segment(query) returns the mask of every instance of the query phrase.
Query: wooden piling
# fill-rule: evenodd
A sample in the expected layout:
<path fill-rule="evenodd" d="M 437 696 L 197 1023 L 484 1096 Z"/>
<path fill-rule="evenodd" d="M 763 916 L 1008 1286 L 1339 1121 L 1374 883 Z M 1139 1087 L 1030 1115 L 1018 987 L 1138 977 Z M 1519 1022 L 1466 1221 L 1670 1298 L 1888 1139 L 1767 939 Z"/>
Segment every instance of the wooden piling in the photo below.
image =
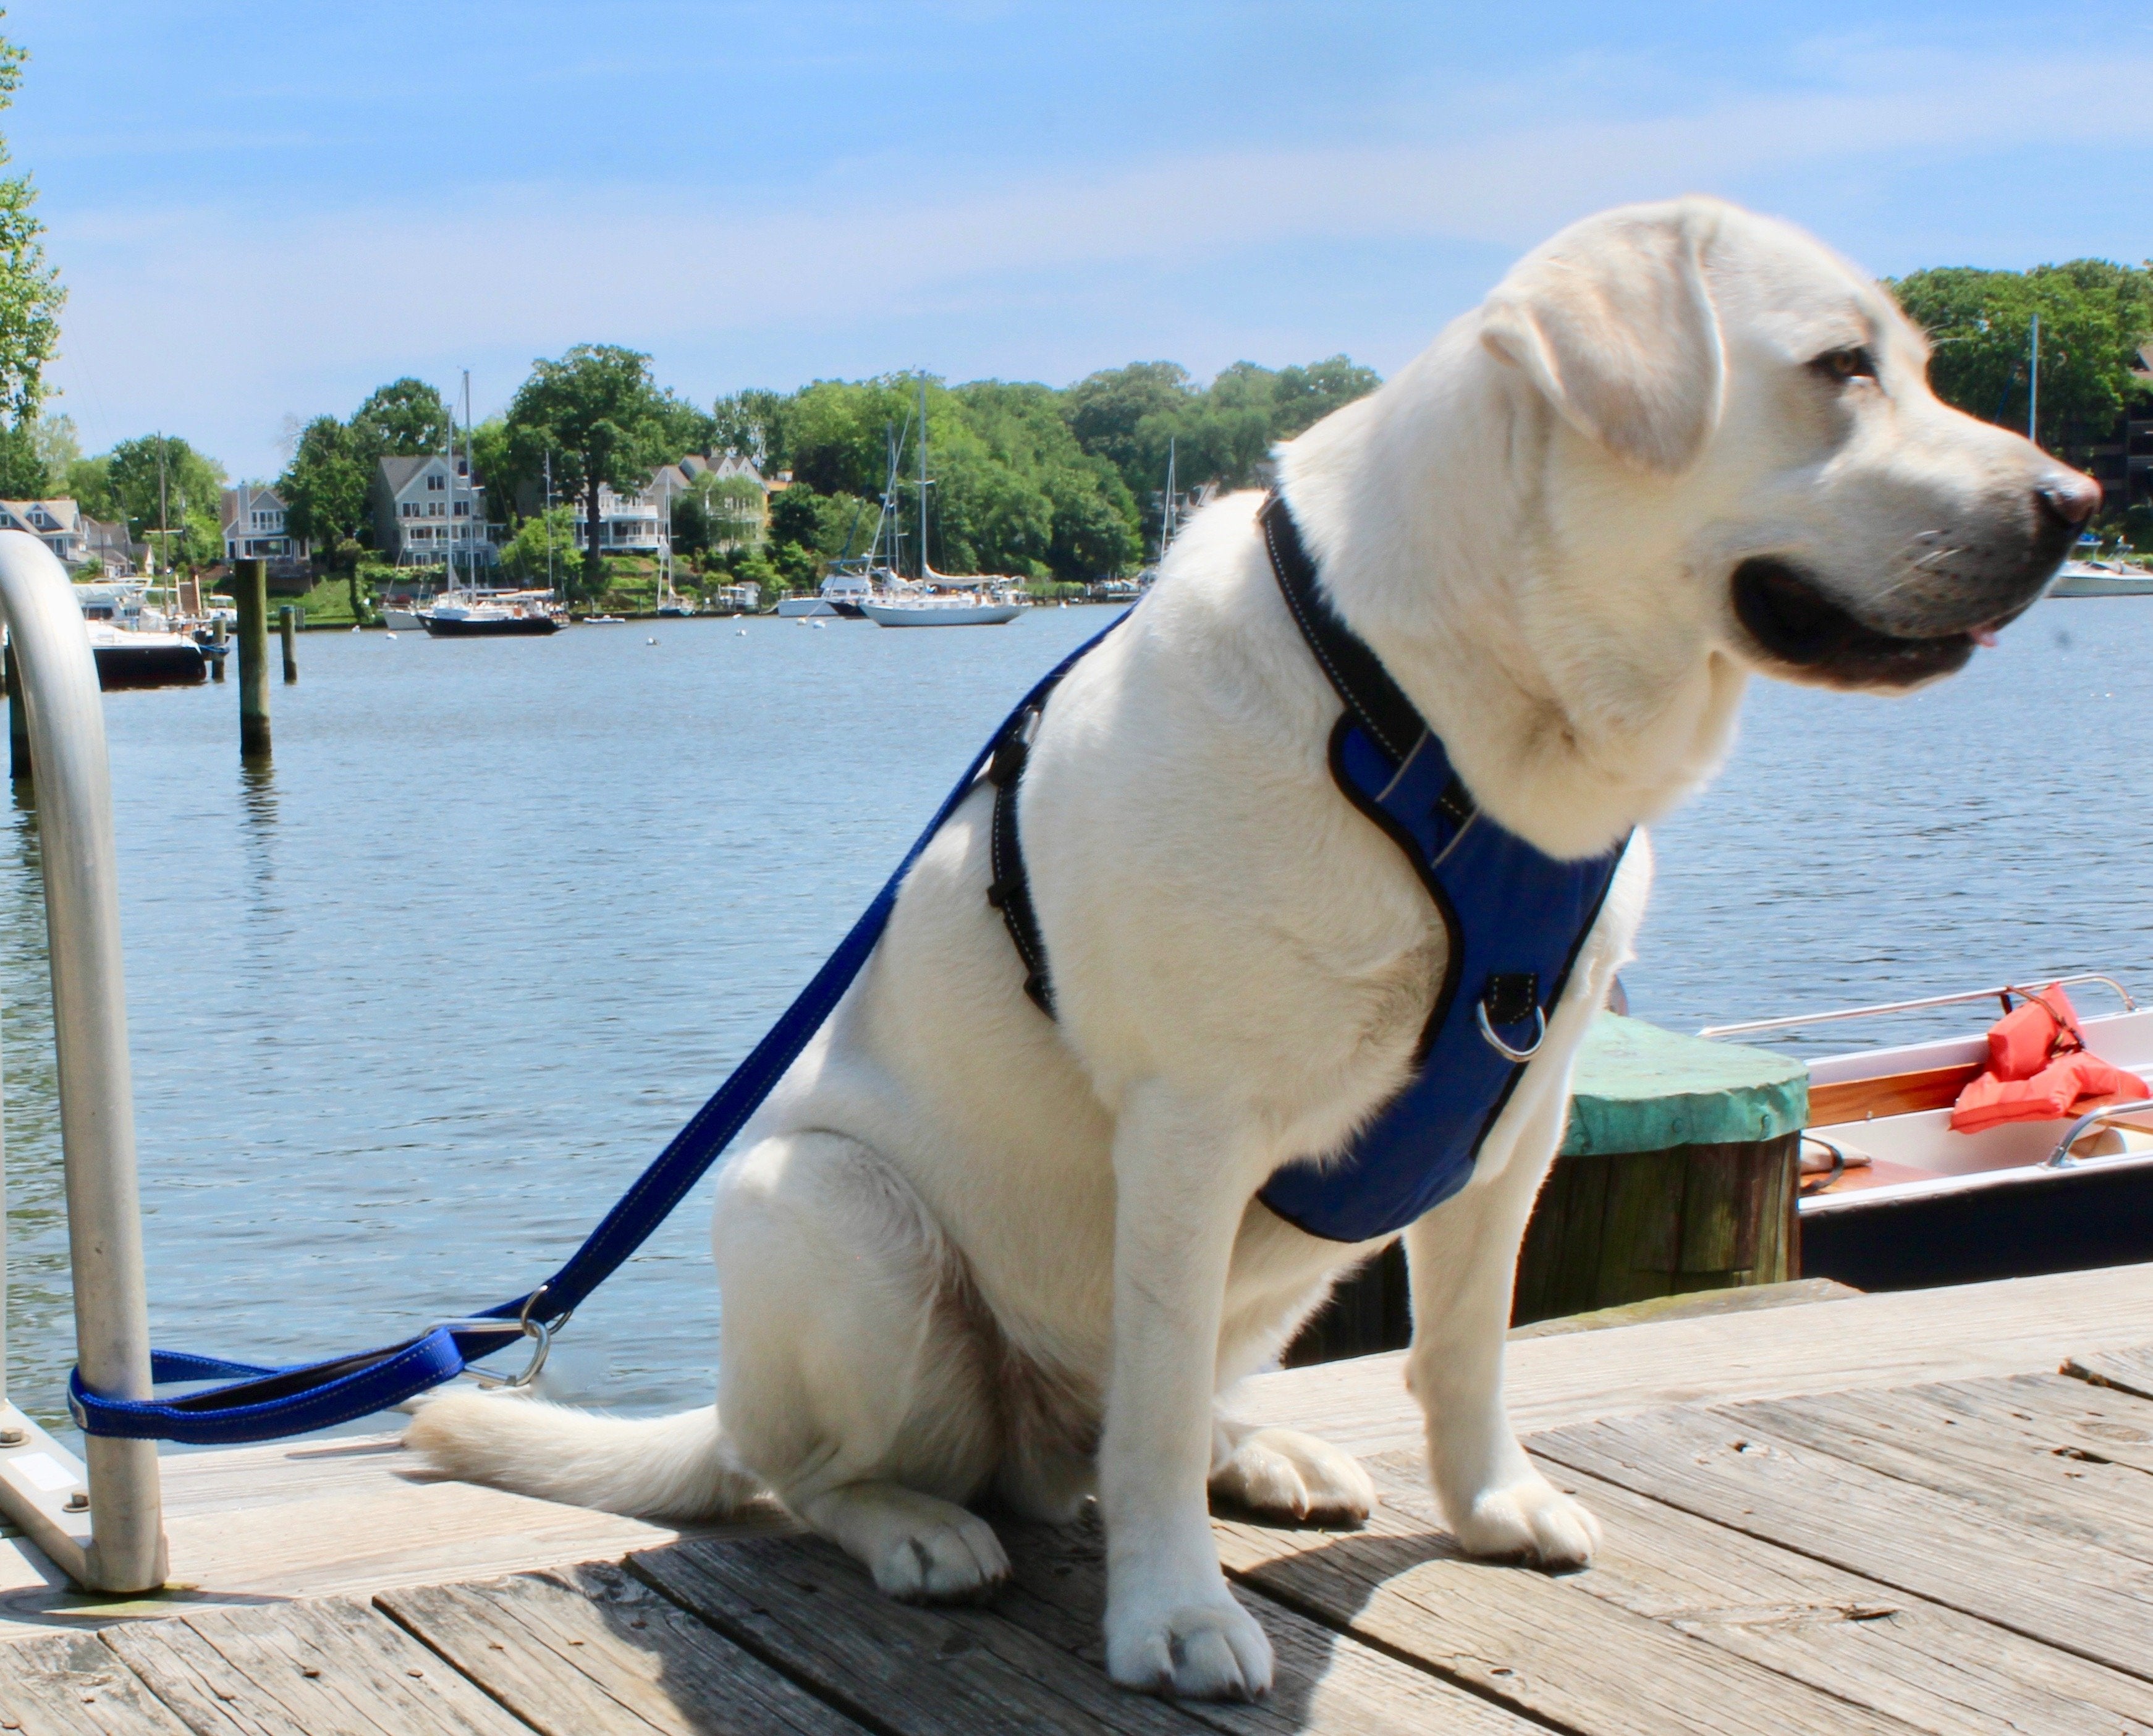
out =
<path fill-rule="evenodd" d="M 1512 1323 L 1519 1325 L 1690 1291 L 1784 1282 L 1801 1275 L 1796 1204 L 1799 1135 L 1807 1114 L 1806 1069 L 1784 1057 L 1726 1044 L 1705 1043 L 1608 1013 L 1595 1024 L 1578 1060 L 1565 1142 L 1541 1191 L 1523 1242 L 1514 1283 Z M 1412 1331 L 1403 1251 L 1395 1245 L 1338 1289 L 1285 1354 L 1290 1366 L 1403 1347 Z"/>
<path fill-rule="evenodd" d="M 22 685 L 12 636 L 7 644 L 4 654 L 4 679 L 8 703 L 11 779 L 18 782 L 29 781 L 33 776 L 32 761 Z"/>
<path fill-rule="evenodd" d="M 228 622 L 221 615 L 213 624 L 211 629 L 212 641 L 218 647 L 224 647 L 228 642 Z M 220 683 L 226 679 L 226 655 L 219 654 L 210 659 L 212 680 Z"/>
<path fill-rule="evenodd" d="M 293 605 L 286 604 L 279 608 L 279 629 L 282 644 L 282 676 L 285 685 L 295 685 L 298 679 L 295 646 L 296 631 L 296 612 Z"/>
<path fill-rule="evenodd" d="M 267 559 L 248 558 L 233 563 L 232 587 L 237 617 L 238 635 L 240 734 L 242 758 L 267 756 L 272 751 L 267 670 Z"/>

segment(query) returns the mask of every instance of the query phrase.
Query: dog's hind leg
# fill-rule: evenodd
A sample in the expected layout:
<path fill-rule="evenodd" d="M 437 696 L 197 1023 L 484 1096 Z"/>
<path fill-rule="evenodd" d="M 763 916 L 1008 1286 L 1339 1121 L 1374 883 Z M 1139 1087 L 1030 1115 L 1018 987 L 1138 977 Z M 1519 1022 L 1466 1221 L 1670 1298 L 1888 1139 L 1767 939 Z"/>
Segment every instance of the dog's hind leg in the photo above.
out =
<path fill-rule="evenodd" d="M 712 1235 L 722 1296 L 719 1401 L 735 1453 L 802 1520 L 864 1561 L 883 1591 L 909 1598 L 972 1596 L 1007 1575 L 1007 1560 L 990 1527 L 963 1507 L 991 1479 L 1000 1447 L 983 1345 L 961 1263 L 919 1198 L 884 1160 L 857 1140 L 813 1131 L 769 1138 L 728 1166 L 719 1184 Z"/>
<path fill-rule="evenodd" d="M 1560 1135 L 1565 1105 L 1558 1092 L 1527 1119 L 1507 1164 L 1483 1184 L 1470 1187 L 1418 1220 L 1407 1232 L 1414 1331 L 1407 1362 L 1407 1383 L 1423 1408 L 1432 1483 L 1454 1536 L 1473 1555 L 1523 1559 L 1557 1569 L 1589 1563 L 1600 1540 L 1598 1524 L 1585 1508 L 1554 1487 L 1530 1463 L 1516 1440 L 1503 1399 L 1503 1363 L 1517 1258 L 1532 1205 Z"/>

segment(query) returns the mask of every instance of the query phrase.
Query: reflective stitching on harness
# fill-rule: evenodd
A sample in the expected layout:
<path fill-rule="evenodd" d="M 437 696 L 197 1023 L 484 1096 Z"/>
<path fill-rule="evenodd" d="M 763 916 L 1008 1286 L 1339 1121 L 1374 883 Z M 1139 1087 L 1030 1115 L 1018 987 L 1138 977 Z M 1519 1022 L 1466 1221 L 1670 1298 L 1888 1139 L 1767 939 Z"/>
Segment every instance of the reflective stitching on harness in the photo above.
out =
<path fill-rule="evenodd" d="M 1399 782 L 1405 778 L 1432 739 L 1430 732 L 1424 731 L 1396 772 L 1375 798 L 1379 802 L 1386 800 L 1392 794 Z"/>
<path fill-rule="evenodd" d="M 1331 657 L 1316 624 L 1311 621 L 1294 588 L 1281 583 L 1280 588 L 1302 633 L 1303 639 L 1325 670 L 1335 690 L 1362 725 L 1393 759 L 1405 758 L 1409 749 L 1390 740 L 1379 723 L 1356 698 L 1352 686 Z M 1284 573 L 1286 565 L 1277 542 L 1275 526 L 1267 504 L 1261 515 L 1266 546 L 1275 573 Z"/>

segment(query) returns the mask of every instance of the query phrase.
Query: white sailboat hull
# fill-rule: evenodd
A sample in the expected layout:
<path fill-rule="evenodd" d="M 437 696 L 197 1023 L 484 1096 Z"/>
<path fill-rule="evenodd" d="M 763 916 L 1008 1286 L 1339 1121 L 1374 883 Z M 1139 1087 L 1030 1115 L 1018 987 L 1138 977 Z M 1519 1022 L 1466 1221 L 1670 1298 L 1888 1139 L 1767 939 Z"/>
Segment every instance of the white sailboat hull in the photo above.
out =
<path fill-rule="evenodd" d="M 1015 603 L 863 601 L 858 605 L 864 617 L 884 627 L 949 626 L 1005 624 L 1015 619 L 1024 606 Z"/>

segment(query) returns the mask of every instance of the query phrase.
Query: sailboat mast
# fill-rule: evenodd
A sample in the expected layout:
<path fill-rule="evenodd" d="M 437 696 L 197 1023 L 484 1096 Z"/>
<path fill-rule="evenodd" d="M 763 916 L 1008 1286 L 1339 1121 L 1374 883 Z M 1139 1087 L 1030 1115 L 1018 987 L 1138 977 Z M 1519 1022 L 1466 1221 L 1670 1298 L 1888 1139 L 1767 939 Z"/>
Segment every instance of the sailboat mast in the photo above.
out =
<path fill-rule="evenodd" d="M 475 460 L 472 437 L 472 417 L 470 375 L 468 369 L 462 370 L 465 425 L 465 457 L 464 475 L 466 512 L 464 530 L 464 543 L 467 588 L 476 592 L 476 551 L 474 517 L 476 504 Z M 452 517 L 451 535 L 456 534 Z"/>
<path fill-rule="evenodd" d="M 2038 414 L 2039 348 L 2039 316 L 2036 312 L 2032 317 L 2029 342 L 2030 389 L 2028 438 L 2038 445 Z"/>
<path fill-rule="evenodd" d="M 928 436 L 925 380 L 923 372 L 919 384 L 920 432 L 919 512 L 919 552 L 920 578 L 923 584 L 927 583 L 929 571 L 927 525 L 929 477 L 928 473 Z"/>

